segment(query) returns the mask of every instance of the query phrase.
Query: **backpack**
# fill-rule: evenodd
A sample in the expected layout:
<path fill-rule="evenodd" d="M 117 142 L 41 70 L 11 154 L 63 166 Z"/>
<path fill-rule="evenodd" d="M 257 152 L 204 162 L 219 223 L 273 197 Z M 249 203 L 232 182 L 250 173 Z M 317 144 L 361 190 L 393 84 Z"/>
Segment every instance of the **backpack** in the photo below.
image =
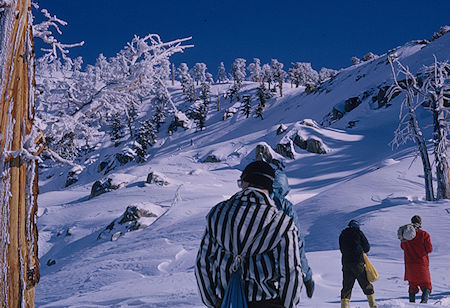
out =
<path fill-rule="evenodd" d="M 236 258 L 232 268 L 233 271 L 226 289 L 224 297 L 222 301 L 221 308 L 247 308 L 247 300 L 243 289 L 243 282 L 241 278 L 242 273 L 241 269 L 240 260 L 240 256 L 236 257 Z"/>
<path fill-rule="evenodd" d="M 402 241 L 408 241 L 414 239 L 416 235 L 416 226 L 413 225 L 415 224 L 405 224 L 407 225 L 400 226 L 397 233 L 398 239 Z"/>

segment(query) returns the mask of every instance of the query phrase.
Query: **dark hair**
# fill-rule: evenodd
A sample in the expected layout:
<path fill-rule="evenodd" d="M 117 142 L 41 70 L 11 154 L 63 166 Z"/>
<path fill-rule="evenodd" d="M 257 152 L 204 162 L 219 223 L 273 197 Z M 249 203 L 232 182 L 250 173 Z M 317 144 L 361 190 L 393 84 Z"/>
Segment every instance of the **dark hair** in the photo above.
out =
<path fill-rule="evenodd" d="M 256 161 L 247 165 L 241 175 L 241 180 L 249 183 L 253 187 L 269 190 L 267 191 L 272 192 L 273 188 L 273 184 L 275 173 L 274 169 L 267 163 L 262 161 Z"/>
<path fill-rule="evenodd" d="M 348 224 L 349 227 L 354 228 L 360 228 L 360 223 L 356 220 L 350 220 L 350 222 Z"/>
<path fill-rule="evenodd" d="M 415 215 L 411 218 L 411 222 L 414 223 L 421 225 L 422 221 L 421 217 L 419 215 Z"/>

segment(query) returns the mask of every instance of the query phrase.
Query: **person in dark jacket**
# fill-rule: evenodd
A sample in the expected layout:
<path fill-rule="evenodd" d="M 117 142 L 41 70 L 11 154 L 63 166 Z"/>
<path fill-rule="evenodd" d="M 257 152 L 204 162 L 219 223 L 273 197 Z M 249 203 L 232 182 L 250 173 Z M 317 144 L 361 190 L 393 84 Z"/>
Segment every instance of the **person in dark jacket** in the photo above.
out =
<path fill-rule="evenodd" d="M 241 279 L 244 293 L 248 303 L 248 308 L 288 308 L 295 307 L 299 302 L 302 283 L 302 274 L 298 241 L 298 231 L 292 218 L 276 207 L 269 195 L 273 188 L 274 170 L 268 163 L 257 161 L 248 165 L 244 170 L 238 183 L 242 190 L 234 195 L 229 199 L 214 206 L 207 216 L 207 223 L 205 233 L 199 247 L 195 269 L 196 278 L 202 300 L 205 305 L 212 308 L 217 308 L 221 306 L 231 275 L 241 270 Z M 237 269 L 234 264 L 239 264 Z"/>
<path fill-rule="evenodd" d="M 363 253 L 367 253 L 370 249 L 370 245 L 365 235 L 360 229 L 360 224 L 355 220 L 351 220 L 348 225 L 341 233 L 339 237 L 339 245 L 342 256 L 343 286 L 341 292 L 341 308 L 348 308 L 355 280 L 357 280 L 364 293 L 367 297 L 370 307 L 377 307 L 375 300 L 373 285 L 368 281 L 365 266 Z"/>
<path fill-rule="evenodd" d="M 416 236 L 411 240 L 401 242 L 401 247 L 404 251 L 405 269 L 405 278 L 409 283 L 409 302 L 415 302 L 415 295 L 419 292 L 419 286 L 422 290 L 421 303 L 427 303 L 432 289 L 429 267 L 429 259 L 428 254 L 432 252 L 433 248 L 431 243 L 430 236 L 427 232 L 420 229 L 421 228 L 422 220 L 420 216 L 416 215 L 411 218 L 412 223 L 416 229 Z"/>

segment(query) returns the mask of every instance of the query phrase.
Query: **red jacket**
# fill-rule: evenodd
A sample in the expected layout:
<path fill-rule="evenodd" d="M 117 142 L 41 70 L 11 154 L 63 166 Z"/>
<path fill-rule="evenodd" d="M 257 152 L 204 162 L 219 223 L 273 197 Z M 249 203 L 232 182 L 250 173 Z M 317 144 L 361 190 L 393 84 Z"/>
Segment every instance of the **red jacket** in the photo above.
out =
<path fill-rule="evenodd" d="M 430 235 L 426 232 L 420 229 L 417 229 L 416 237 L 412 240 L 403 242 L 401 243 L 401 247 L 404 251 L 405 269 L 405 280 L 412 282 L 420 282 L 424 283 L 426 282 L 431 284 L 431 281 L 429 269 L 429 259 L 428 254 L 432 252 L 432 245 L 430 239 Z"/>

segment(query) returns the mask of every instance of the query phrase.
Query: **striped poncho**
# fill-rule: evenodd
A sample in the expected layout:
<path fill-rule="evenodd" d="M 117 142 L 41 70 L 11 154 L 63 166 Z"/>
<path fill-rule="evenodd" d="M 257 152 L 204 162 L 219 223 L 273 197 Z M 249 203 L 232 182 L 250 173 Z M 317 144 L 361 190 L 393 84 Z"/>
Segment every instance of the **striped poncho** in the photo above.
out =
<path fill-rule="evenodd" d="M 272 201 L 263 191 L 252 187 L 239 192 L 229 199 L 214 206 L 207 216 L 207 226 L 197 257 L 195 273 L 203 302 L 209 307 L 218 307 L 224 295 L 232 270 L 232 265 L 238 257 L 241 261 L 242 271 L 242 278 L 245 286 L 244 291 L 249 302 L 279 298 L 286 307 L 294 307 L 299 301 L 302 280 L 298 242 L 298 231 L 292 219 L 284 213 L 276 208 Z"/>

